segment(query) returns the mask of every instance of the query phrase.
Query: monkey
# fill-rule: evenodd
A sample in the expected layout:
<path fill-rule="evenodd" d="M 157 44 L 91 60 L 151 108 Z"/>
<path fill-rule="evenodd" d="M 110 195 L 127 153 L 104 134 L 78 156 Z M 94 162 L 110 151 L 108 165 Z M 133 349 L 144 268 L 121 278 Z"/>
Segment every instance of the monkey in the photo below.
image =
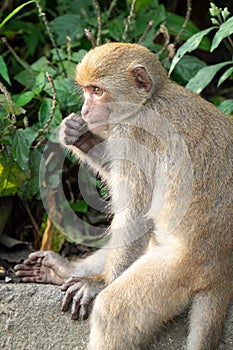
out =
<path fill-rule="evenodd" d="M 189 307 L 190 326 L 186 346 L 187 350 L 209 350 L 217 349 L 226 312 L 233 295 L 232 175 L 232 121 L 210 103 L 169 79 L 165 70 L 155 54 L 141 45 L 125 43 L 108 43 L 90 50 L 76 67 L 76 82 L 83 89 L 84 101 L 80 117 L 73 113 L 62 121 L 59 138 L 62 145 L 76 155 L 78 159 L 103 178 L 109 188 L 113 218 L 109 229 L 111 236 L 109 243 L 85 261 L 69 266 L 54 256 L 49 258 L 49 252 L 34 252 L 23 264 L 16 266 L 17 274 L 27 281 L 43 281 L 62 284 L 62 290 L 66 292 L 62 306 L 64 312 L 72 302 L 71 314 L 73 319 L 81 318 L 86 319 L 90 313 L 91 332 L 88 346 L 88 350 L 135 350 L 149 348 L 153 337 L 165 323 Z M 43 268 L 47 275 L 42 274 Z M 96 266 L 91 264 L 98 261 Z"/>

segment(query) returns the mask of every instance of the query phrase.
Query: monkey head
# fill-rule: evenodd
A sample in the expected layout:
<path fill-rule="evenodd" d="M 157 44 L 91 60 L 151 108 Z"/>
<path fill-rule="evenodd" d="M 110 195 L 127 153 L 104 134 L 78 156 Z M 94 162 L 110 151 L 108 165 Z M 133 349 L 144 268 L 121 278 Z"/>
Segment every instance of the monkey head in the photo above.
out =
<path fill-rule="evenodd" d="M 87 123 L 90 130 L 97 133 L 108 129 L 109 125 L 109 119 L 114 103 L 132 104 L 136 106 L 144 105 L 156 92 L 166 79 L 166 72 L 155 55 L 144 47 L 136 44 L 116 43 L 107 43 L 107 44 L 97 47 L 89 51 L 78 65 L 76 71 L 76 82 L 82 87 L 84 94 L 84 103 L 82 109 L 82 117 Z"/>

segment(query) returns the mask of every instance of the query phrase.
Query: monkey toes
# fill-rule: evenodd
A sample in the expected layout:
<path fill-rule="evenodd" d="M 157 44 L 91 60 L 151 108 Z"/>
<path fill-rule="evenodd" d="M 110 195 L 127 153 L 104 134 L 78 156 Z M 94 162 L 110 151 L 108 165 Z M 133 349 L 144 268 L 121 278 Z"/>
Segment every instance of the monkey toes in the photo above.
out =
<path fill-rule="evenodd" d="M 72 277 L 65 282 L 61 287 L 62 291 L 66 291 L 63 301 L 61 311 L 67 311 L 71 302 L 72 302 L 71 313 L 71 317 L 74 321 L 79 318 L 85 320 L 87 319 L 89 315 L 92 302 L 96 296 L 103 288 L 102 284 L 85 278 L 81 279 L 80 278 Z"/>
<path fill-rule="evenodd" d="M 66 260 L 57 254 L 51 251 L 36 251 L 38 252 L 31 253 L 28 258 L 21 264 L 16 265 L 14 268 L 18 277 L 21 277 L 23 282 L 44 283 L 50 283 L 60 285 L 70 276 L 71 270 Z"/>

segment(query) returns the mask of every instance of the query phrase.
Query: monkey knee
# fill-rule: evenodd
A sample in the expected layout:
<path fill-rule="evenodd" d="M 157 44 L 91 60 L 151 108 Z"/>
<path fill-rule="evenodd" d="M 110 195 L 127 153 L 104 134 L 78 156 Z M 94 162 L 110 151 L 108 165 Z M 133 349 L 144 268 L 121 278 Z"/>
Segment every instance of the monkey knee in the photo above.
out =
<path fill-rule="evenodd" d="M 88 346 L 88 350 L 116 349 L 113 343 L 114 335 L 114 322 L 112 317 L 111 304 L 111 298 L 109 294 L 104 289 L 97 297 L 94 304 L 91 316 L 91 330 L 89 342 Z"/>
<path fill-rule="evenodd" d="M 97 297 L 94 304 L 92 314 L 92 322 L 102 323 L 100 324 L 103 325 L 104 323 L 109 324 L 109 320 L 111 319 L 112 315 L 111 305 L 114 299 L 112 294 L 107 291 L 108 287 L 107 289 L 102 291 Z M 114 309 L 116 310 L 115 306 Z"/>

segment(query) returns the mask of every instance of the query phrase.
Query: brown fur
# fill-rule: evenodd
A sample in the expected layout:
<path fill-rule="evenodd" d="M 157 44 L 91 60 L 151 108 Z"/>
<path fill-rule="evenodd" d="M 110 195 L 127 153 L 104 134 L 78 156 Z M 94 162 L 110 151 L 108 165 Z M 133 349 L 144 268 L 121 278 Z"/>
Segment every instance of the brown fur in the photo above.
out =
<path fill-rule="evenodd" d="M 74 300 L 73 315 L 77 317 L 85 313 L 85 306 L 100 292 L 95 301 L 91 319 L 90 350 L 136 350 L 149 346 L 150 337 L 167 321 L 182 311 L 191 302 L 190 329 L 187 345 L 187 350 L 212 350 L 217 347 L 226 310 L 233 295 L 233 262 L 232 205 L 232 122 L 211 104 L 184 88 L 177 85 L 167 78 L 166 73 L 155 55 L 142 46 L 129 44 L 115 43 L 101 46 L 91 50 L 77 67 L 76 80 L 84 89 L 95 85 L 104 90 L 105 102 L 113 103 L 111 117 L 102 103 L 101 115 L 98 111 L 98 103 L 93 104 L 85 119 L 91 131 L 91 119 L 99 115 L 109 123 L 109 130 L 103 135 L 93 131 L 93 140 L 100 136 L 107 141 L 103 154 L 91 155 L 72 145 L 73 141 L 67 137 L 69 120 L 63 122 L 61 141 L 93 169 L 101 172 L 108 184 L 112 195 L 112 206 L 114 217 L 111 227 L 112 235 L 104 269 L 101 275 L 95 275 L 76 281 L 76 290 L 84 289 L 85 293 Z M 190 196 L 190 203 L 179 223 L 167 229 L 166 220 L 175 208 L 180 178 L 170 159 L 171 155 L 158 136 L 159 132 L 163 133 L 163 121 L 168 123 L 178 136 L 182 137 L 192 165 L 192 186 Z M 166 166 L 170 167 L 167 175 L 168 185 L 165 203 L 160 215 L 156 218 L 152 204 L 155 186 L 164 180 L 155 174 L 158 169 L 164 170 Z M 74 289 L 70 292 L 69 285 L 63 289 L 68 289 L 66 300 L 63 307 L 66 311 Z M 103 157 L 110 158 L 108 167 L 102 166 Z M 125 110 L 121 103 L 135 103 Z M 171 152 L 176 144 L 171 136 Z M 183 188 L 185 193 L 191 190 L 188 186 Z M 120 107 L 114 109 L 114 102 Z M 127 201 L 126 210 L 122 209 Z"/>

